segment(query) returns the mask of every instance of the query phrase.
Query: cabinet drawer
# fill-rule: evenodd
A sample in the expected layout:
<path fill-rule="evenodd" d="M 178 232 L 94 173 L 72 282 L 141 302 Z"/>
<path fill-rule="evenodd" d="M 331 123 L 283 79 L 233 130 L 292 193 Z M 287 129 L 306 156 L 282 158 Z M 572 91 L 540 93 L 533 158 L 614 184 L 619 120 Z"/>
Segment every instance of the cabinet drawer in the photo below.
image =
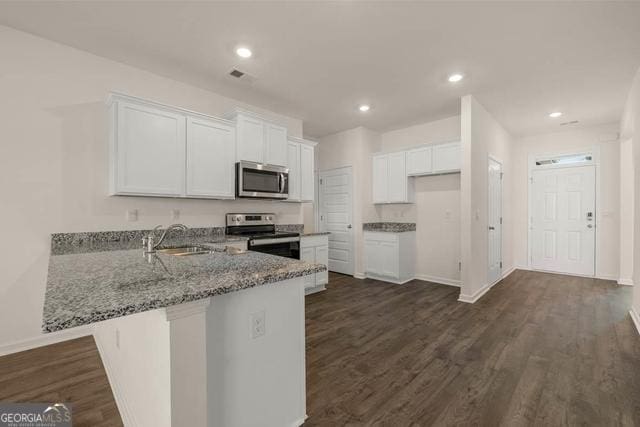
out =
<path fill-rule="evenodd" d="M 386 242 L 398 242 L 398 236 L 396 233 L 380 232 L 365 232 L 364 237 L 365 241 Z"/>
<path fill-rule="evenodd" d="M 306 248 L 318 246 L 328 246 L 328 235 L 320 235 L 318 236 L 306 236 L 308 237 L 302 236 L 300 242 L 301 248 Z"/>

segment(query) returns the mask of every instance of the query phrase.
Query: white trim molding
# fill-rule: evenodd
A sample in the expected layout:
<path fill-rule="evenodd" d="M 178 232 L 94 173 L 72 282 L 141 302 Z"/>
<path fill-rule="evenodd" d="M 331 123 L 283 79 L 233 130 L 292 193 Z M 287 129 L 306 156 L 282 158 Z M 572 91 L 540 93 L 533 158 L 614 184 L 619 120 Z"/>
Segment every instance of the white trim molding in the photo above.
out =
<path fill-rule="evenodd" d="M 368 277 L 362 273 L 355 272 L 357 273 L 354 273 L 353 277 L 357 279 L 365 279 Z"/>
<path fill-rule="evenodd" d="M 640 334 L 640 316 L 633 306 L 629 313 L 635 326 L 638 333 Z"/>
<path fill-rule="evenodd" d="M 440 284 L 457 287 L 461 287 L 461 281 L 457 279 L 450 279 L 436 276 L 424 275 L 416 275 L 415 279 L 435 283 Z"/>
<path fill-rule="evenodd" d="M 633 280 L 630 278 L 620 278 L 617 280 L 617 284 L 619 285 L 630 286 L 634 286 Z"/>
<path fill-rule="evenodd" d="M 466 295 L 461 293 L 458 299 L 458 301 L 466 303 L 470 303 L 472 304 L 476 302 L 494 286 L 499 283 L 507 277 L 517 269 L 515 267 L 511 267 L 502 273 L 501 278 L 494 282 L 495 283 L 488 284 L 484 286 L 473 294 L 471 295 Z"/>
<path fill-rule="evenodd" d="M 49 333 L 43 333 L 42 335 L 17 341 L 0 346 L 0 356 L 16 353 L 69 340 L 83 337 L 93 335 L 93 329 L 90 325 L 86 325 Z"/>

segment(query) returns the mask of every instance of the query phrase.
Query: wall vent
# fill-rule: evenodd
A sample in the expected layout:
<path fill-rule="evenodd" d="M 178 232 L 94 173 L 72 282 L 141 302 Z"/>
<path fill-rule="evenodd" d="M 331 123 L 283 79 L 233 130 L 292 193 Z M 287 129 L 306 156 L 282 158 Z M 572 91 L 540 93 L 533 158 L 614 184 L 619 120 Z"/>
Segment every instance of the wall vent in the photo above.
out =
<path fill-rule="evenodd" d="M 561 126 L 571 125 L 576 124 L 580 122 L 578 120 L 574 120 L 572 121 L 571 121 L 560 123 L 560 127 Z"/>
<path fill-rule="evenodd" d="M 237 69 L 232 69 L 232 71 L 228 74 L 236 78 L 240 78 L 244 76 L 245 74 L 245 73 Z"/>

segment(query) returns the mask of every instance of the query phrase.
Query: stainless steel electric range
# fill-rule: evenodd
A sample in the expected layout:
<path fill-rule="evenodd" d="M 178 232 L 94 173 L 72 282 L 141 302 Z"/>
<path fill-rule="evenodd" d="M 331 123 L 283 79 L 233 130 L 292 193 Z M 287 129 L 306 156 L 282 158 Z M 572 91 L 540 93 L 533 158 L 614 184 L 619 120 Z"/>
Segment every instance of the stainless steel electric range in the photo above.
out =
<path fill-rule="evenodd" d="M 277 232 L 275 227 L 276 215 L 271 213 L 230 213 L 226 215 L 226 234 L 236 236 L 248 237 L 248 249 L 254 251 L 266 253 L 289 258 L 300 259 L 300 234 L 293 232 Z"/>

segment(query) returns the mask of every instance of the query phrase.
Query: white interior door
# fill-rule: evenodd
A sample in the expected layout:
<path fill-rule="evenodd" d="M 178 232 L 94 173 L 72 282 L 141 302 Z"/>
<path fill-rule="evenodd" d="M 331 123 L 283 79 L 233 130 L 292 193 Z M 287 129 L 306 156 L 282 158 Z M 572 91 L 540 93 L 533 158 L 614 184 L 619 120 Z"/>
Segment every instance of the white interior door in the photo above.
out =
<path fill-rule="evenodd" d="M 488 282 L 492 284 L 498 281 L 502 275 L 502 255 L 501 251 L 502 247 L 502 164 L 495 160 L 489 157 L 488 166 Z"/>
<path fill-rule="evenodd" d="M 595 269 L 595 166 L 584 166 L 539 170 L 534 171 L 532 175 L 531 226 L 532 245 L 531 250 L 531 258 L 532 268 L 563 273 L 594 276 Z"/>
<path fill-rule="evenodd" d="M 332 271 L 350 275 L 354 274 L 352 211 L 352 183 L 353 179 L 351 166 L 327 171 L 321 171 L 319 175 L 319 182 L 320 230 L 330 232 L 329 239 L 328 268 Z"/>

